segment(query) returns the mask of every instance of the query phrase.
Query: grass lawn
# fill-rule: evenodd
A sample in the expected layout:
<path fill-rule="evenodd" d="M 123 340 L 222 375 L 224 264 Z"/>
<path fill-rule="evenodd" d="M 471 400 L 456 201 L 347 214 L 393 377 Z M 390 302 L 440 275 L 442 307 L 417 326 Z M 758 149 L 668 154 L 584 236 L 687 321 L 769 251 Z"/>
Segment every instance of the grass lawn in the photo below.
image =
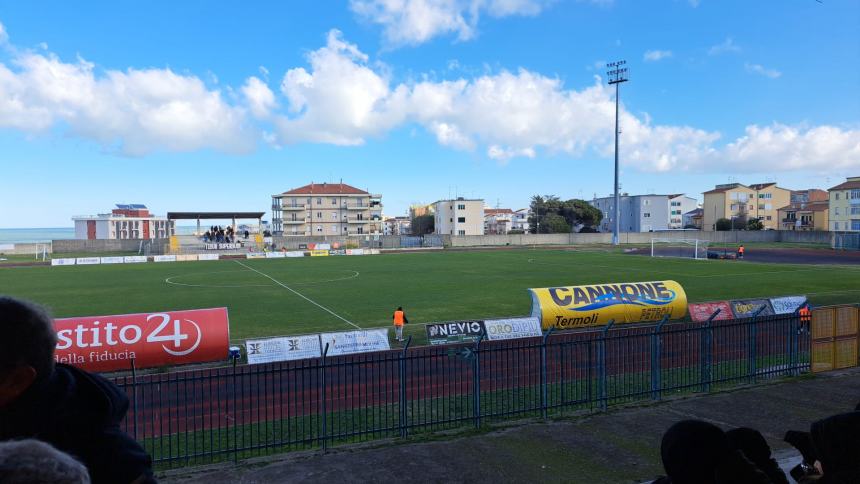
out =
<path fill-rule="evenodd" d="M 679 282 L 685 289 L 690 302 L 726 299 L 805 294 L 817 305 L 860 302 L 860 266 L 822 266 L 754 263 L 749 261 L 691 260 L 627 255 L 615 250 L 526 250 L 448 251 L 370 256 L 131 264 L 55 267 L 0 267 L 0 293 L 30 299 L 49 306 L 57 317 L 115 314 L 227 306 L 231 321 L 231 339 L 354 329 L 351 325 L 325 311 L 265 276 L 272 278 L 361 328 L 388 327 L 393 309 L 403 305 L 411 322 L 406 331 L 425 340 L 420 322 L 526 315 L 532 303 L 526 289 L 532 287 L 671 279 Z"/>

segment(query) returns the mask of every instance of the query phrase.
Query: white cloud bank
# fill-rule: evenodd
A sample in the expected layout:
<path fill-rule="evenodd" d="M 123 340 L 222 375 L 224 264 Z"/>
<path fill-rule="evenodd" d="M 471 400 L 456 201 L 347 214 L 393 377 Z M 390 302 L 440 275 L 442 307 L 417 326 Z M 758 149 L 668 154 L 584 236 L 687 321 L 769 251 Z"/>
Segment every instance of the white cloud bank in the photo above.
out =
<path fill-rule="evenodd" d="M 357 46 L 345 41 L 337 30 L 329 32 L 326 45 L 308 54 L 308 65 L 287 70 L 276 91 L 263 79 L 251 75 L 239 89 L 210 89 L 200 78 L 166 69 L 100 70 L 82 59 L 66 63 L 50 53 L 14 52 L 8 65 L 0 62 L 0 128 L 49 135 L 56 130 L 94 141 L 109 150 L 137 157 L 156 151 L 187 152 L 208 149 L 231 153 L 250 153 L 261 139 L 277 147 L 308 142 L 355 146 L 405 125 L 420 125 L 442 145 L 455 150 L 478 151 L 499 162 L 557 154 L 579 157 L 612 156 L 614 121 L 613 91 L 597 76 L 591 85 L 581 89 L 566 88 L 561 80 L 524 69 L 449 80 L 393 83 L 387 67 L 374 64 Z M 690 127 L 654 124 L 648 115 L 635 115 L 622 109 L 622 163 L 643 171 L 766 172 L 788 170 L 843 170 L 860 168 L 860 129 L 832 126 L 747 125 L 744 137 L 723 141 L 719 133 Z"/>
<path fill-rule="evenodd" d="M 745 63 L 745 68 L 747 72 L 759 75 L 773 79 L 779 78 L 783 74 L 779 71 L 774 69 L 767 68 L 759 64 Z"/>
<path fill-rule="evenodd" d="M 649 50 L 644 53 L 643 58 L 644 61 L 649 62 L 660 61 L 660 60 L 672 57 L 673 55 L 672 51 L 668 50 Z"/>
<path fill-rule="evenodd" d="M 484 14 L 498 18 L 512 16 L 536 16 L 553 0 L 350 0 L 350 8 L 359 18 L 382 26 L 385 41 L 393 46 L 414 45 L 426 42 L 435 37 L 448 34 L 455 34 L 460 41 L 472 39 L 476 34 L 476 29 L 480 16 Z"/>

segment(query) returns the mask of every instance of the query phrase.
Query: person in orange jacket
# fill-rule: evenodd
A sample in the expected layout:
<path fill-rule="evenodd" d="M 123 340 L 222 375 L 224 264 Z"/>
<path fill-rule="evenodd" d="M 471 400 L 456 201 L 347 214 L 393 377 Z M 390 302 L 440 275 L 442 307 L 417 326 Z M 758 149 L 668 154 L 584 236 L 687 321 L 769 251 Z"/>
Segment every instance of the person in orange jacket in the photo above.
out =
<path fill-rule="evenodd" d="M 404 324 L 408 324 L 408 320 L 402 307 L 398 307 L 393 316 L 393 322 L 395 330 L 396 340 L 403 342 L 403 328 Z"/>
<path fill-rule="evenodd" d="M 737 258 L 739 259 L 743 259 L 745 250 L 743 244 L 739 245 L 737 252 Z"/>

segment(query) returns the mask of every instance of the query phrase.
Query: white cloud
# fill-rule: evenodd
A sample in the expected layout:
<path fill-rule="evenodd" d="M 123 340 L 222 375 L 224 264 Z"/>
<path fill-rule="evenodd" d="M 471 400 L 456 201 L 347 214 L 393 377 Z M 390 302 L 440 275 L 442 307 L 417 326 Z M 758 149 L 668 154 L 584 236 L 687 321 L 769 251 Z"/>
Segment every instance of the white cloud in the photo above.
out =
<path fill-rule="evenodd" d="M 714 56 L 715 55 L 719 55 L 724 53 L 739 52 L 741 51 L 741 47 L 734 43 L 733 39 L 731 37 L 727 37 L 722 43 L 712 46 L 708 51 L 708 55 Z"/>
<path fill-rule="evenodd" d="M 0 25 L 0 45 L 2 45 L 8 42 L 8 34 L 3 24 L 1 22 Z"/>
<path fill-rule="evenodd" d="M 701 3 L 700 0 L 688 0 L 688 2 L 693 8 L 697 8 L 700 4 Z"/>
<path fill-rule="evenodd" d="M 227 152 L 246 152 L 254 148 L 255 131 L 247 126 L 243 108 L 229 104 L 218 90 L 210 90 L 198 77 L 178 74 L 169 69 L 129 69 L 125 71 L 109 70 L 97 74 L 94 64 L 80 58 L 73 62 L 64 62 L 53 54 L 12 49 L 13 57 L 10 65 L 0 63 L 0 127 L 19 129 L 27 133 L 42 134 L 57 126 L 67 132 L 96 142 L 109 150 L 132 156 L 139 156 L 158 150 L 186 152 L 209 148 Z"/>
<path fill-rule="evenodd" d="M 773 69 L 766 68 L 759 64 L 755 64 L 745 63 L 745 68 L 747 72 L 756 74 L 764 76 L 773 79 L 779 78 L 782 74 L 780 71 Z"/>
<path fill-rule="evenodd" d="M 672 57 L 673 55 L 672 51 L 668 50 L 647 50 L 643 56 L 643 60 L 647 62 L 659 61 L 663 59 Z"/>
<path fill-rule="evenodd" d="M 350 8 L 360 18 L 382 26 L 384 38 L 393 46 L 420 44 L 440 35 L 455 34 L 460 41 L 467 40 L 475 36 L 477 24 L 481 15 L 485 13 L 493 17 L 522 16 L 533 16 L 539 14 L 552 0 L 350 0 Z"/>
<path fill-rule="evenodd" d="M 242 92 L 246 99 L 253 115 L 261 119 L 269 118 L 272 109 L 276 107 L 275 95 L 271 90 L 263 81 L 253 76 L 248 78 L 245 84 L 242 88 Z"/>

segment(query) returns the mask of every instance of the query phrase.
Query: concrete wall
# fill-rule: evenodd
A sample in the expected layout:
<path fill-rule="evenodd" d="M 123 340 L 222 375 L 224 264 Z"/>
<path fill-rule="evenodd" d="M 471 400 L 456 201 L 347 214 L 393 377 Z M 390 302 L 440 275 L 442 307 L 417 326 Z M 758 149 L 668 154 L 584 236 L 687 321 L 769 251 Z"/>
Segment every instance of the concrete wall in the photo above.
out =
<path fill-rule="evenodd" d="M 53 253 L 57 254 L 70 253 L 89 253 L 112 252 L 136 252 L 140 249 L 141 239 L 107 240 L 100 240 L 54 240 L 52 244 Z M 169 239 L 159 239 L 155 240 L 144 240 L 144 246 L 149 245 L 149 254 L 163 254 L 167 252 L 169 244 Z"/>
<path fill-rule="evenodd" d="M 47 252 L 51 253 L 51 243 L 13 243 L 14 249 L 0 249 L 0 254 L 9 255 L 25 255 L 42 253 L 43 248 L 47 247 Z M 1 245 L 7 245 L 5 242 Z"/>
<path fill-rule="evenodd" d="M 763 231 L 706 232 L 696 231 L 659 231 L 646 233 L 630 232 L 621 233 L 618 240 L 623 244 L 650 244 L 652 238 L 687 239 L 707 240 L 712 243 L 727 243 L 731 244 L 757 242 L 781 242 L 831 244 L 831 234 L 827 232 Z M 571 234 L 534 234 L 512 235 L 456 236 L 450 237 L 450 246 L 455 247 L 505 246 L 602 244 L 611 244 L 611 233 L 590 234 L 586 233 L 573 233 Z"/>

